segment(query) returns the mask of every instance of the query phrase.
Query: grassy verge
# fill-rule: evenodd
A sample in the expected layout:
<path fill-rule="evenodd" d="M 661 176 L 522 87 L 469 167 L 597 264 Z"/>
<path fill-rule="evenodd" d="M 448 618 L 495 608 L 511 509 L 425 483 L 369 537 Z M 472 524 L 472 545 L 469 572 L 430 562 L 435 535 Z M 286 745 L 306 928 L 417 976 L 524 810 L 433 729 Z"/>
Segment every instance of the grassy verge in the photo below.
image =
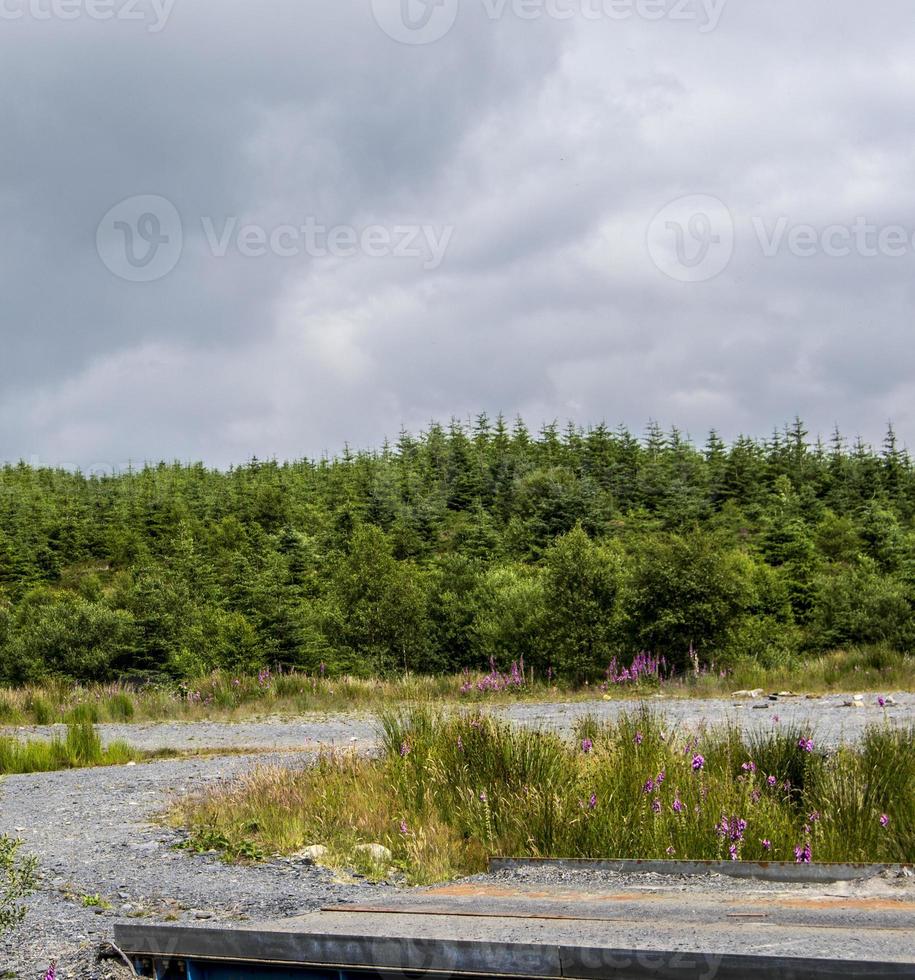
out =
<path fill-rule="evenodd" d="M 210 720 L 237 721 L 269 715 L 298 716 L 306 713 L 361 710 L 376 712 L 389 706 L 422 703 L 495 704 L 519 701 L 585 700 L 606 695 L 620 699 L 640 697 L 658 691 L 672 697 L 725 697 L 737 689 L 793 690 L 813 693 L 915 690 L 915 657 L 879 648 L 837 652 L 768 671 L 751 661 L 742 662 L 726 673 L 712 672 L 660 681 L 574 687 L 524 675 L 523 683 L 478 684 L 485 679 L 466 675 L 429 677 L 411 675 L 389 680 L 347 677 L 329 678 L 294 672 L 246 676 L 218 673 L 181 685 L 156 685 L 138 689 L 118 683 L 80 686 L 64 680 L 14 689 L 0 689 L 0 725 L 60 723 L 70 719 L 75 711 L 93 722 L 135 722 L 165 720 Z"/>
<path fill-rule="evenodd" d="M 0 775 L 20 774 L 102 766 L 120 765 L 146 758 L 147 754 L 139 752 L 122 742 L 115 742 L 103 747 L 99 736 L 90 721 L 73 721 L 68 727 L 65 739 L 55 738 L 48 741 L 22 741 L 7 737 L 0 738 Z"/>
<path fill-rule="evenodd" d="M 551 733 L 523 730 L 476 713 L 447 717 L 422 709 L 383 717 L 383 752 L 370 760 L 351 753 L 326 755 L 308 770 L 261 767 L 232 784 L 183 799 L 169 815 L 171 824 L 189 829 L 191 848 L 221 851 L 228 859 L 250 860 L 319 843 L 327 848 L 326 864 L 373 871 L 361 845 L 379 842 L 391 851 L 394 863 L 411 883 L 426 883 L 483 870 L 490 852 L 511 856 L 846 861 L 915 861 L 915 729 L 870 728 L 859 745 L 826 752 L 817 747 L 815 734 L 776 725 L 771 732 L 747 739 L 732 727 L 692 733 L 669 730 L 662 718 L 643 709 L 607 725 L 586 719 L 573 743 Z M 388 873 L 387 861 L 374 872 Z"/>

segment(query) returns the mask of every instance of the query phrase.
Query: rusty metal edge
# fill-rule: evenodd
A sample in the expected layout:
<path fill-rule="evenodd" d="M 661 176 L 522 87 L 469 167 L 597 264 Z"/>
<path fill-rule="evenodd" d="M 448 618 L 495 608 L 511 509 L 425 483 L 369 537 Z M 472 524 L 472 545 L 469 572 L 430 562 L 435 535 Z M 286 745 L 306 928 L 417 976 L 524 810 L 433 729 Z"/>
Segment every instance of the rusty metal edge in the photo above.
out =
<path fill-rule="evenodd" d="M 912 864 L 884 864 L 824 863 L 796 864 L 784 862 L 698 861 L 672 860 L 514 858 L 493 856 L 489 860 L 489 873 L 538 867 L 574 870 L 589 870 L 629 874 L 685 875 L 690 876 L 717 874 L 731 877 L 780 882 L 803 883 L 822 883 L 866 879 L 885 872 L 901 874 L 908 870 L 915 873 Z"/>

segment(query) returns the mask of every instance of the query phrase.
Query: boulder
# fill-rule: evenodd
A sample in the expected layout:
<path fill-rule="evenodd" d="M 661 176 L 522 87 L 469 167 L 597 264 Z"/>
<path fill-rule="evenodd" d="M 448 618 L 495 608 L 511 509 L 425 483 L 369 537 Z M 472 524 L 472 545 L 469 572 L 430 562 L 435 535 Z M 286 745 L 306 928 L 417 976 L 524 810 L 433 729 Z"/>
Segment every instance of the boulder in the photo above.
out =
<path fill-rule="evenodd" d="M 359 853 L 369 856 L 374 861 L 378 863 L 390 863 L 393 857 L 392 853 L 388 848 L 378 843 L 358 844 L 355 849 Z"/>
<path fill-rule="evenodd" d="M 319 844 L 307 846 L 298 851 L 293 857 L 315 861 L 320 860 L 327 856 L 328 850 L 326 846 Z"/>

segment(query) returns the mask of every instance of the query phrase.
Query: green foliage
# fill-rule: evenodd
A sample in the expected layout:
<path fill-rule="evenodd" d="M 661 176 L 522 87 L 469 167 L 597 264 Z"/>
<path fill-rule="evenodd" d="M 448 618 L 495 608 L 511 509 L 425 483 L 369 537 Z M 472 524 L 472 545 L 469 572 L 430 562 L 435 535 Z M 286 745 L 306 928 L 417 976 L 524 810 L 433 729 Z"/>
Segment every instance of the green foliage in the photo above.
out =
<path fill-rule="evenodd" d="M 401 432 L 396 445 L 328 460 L 249 463 L 222 473 L 196 465 L 160 464 L 106 478 L 19 465 L 0 467 L 0 682 L 84 681 L 175 682 L 223 671 L 249 675 L 268 667 L 366 676 L 450 672 L 521 661 L 542 674 L 553 668 L 565 682 L 601 677 L 613 655 L 628 663 L 642 650 L 665 657 L 680 673 L 696 664 L 751 662 L 785 670 L 810 653 L 876 643 L 910 653 L 915 637 L 915 467 L 891 431 L 878 451 L 833 436 L 829 449 L 811 445 L 800 419 L 763 442 L 740 436 L 730 447 L 712 432 L 701 450 L 680 432 L 650 424 L 642 440 L 621 429 L 546 426 L 535 436 L 523 424 L 480 416 L 470 424 L 431 425 L 420 437 Z M 35 718 L 53 720 L 36 703 Z"/>
<path fill-rule="evenodd" d="M 34 891 L 37 881 L 36 872 L 37 862 L 34 857 L 20 857 L 21 842 L 4 835 L 0 835 L 0 938 L 6 932 L 19 925 L 25 917 L 25 907 L 21 904 L 22 900 Z"/>
<path fill-rule="evenodd" d="M 557 540 L 544 556 L 543 566 L 544 640 L 553 665 L 566 677 L 579 681 L 593 675 L 595 666 L 609 662 L 615 649 L 618 624 L 618 601 L 624 577 L 624 557 L 618 549 L 594 543 L 580 526 Z"/>
<path fill-rule="evenodd" d="M 725 550 L 708 532 L 694 531 L 684 535 L 646 535 L 640 541 L 630 581 L 626 605 L 633 637 L 638 647 L 665 655 L 669 663 L 680 669 L 688 668 L 690 650 L 707 657 L 728 649 L 729 637 L 753 602 L 753 565 L 748 556 L 734 549 Z"/>

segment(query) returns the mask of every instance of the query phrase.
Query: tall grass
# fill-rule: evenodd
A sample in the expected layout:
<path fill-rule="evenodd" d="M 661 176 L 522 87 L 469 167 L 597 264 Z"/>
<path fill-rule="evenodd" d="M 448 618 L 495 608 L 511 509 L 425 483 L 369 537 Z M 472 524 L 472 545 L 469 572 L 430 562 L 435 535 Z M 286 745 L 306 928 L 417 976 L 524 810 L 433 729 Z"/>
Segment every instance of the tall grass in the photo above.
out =
<path fill-rule="evenodd" d="M 54 738 L 48 741 L 21 741 L 12 738 L 0 737 L 0 774 L 20 774 L 109 765 L 119 765 L 136 760 L 142 756 L 124 742 L 114 742 L 104 748 L 91 720 L 85 718 L 73 720 L 68 726 L 65 738 Z"/>
<path fill-rule="evenodd" d="M 387 846 L 410 882 L 423 883 L 483 870 L 487 854 L 552 857 L 724 859 L 806 861 L 915 861 L 915 729 L 870 728 L 860 746 L 821 751 L 812 732 L 782 729 L 746 738 L 734 727 L 691 733 L 671 730 L 663 718 L 644 709 L 606 724 L 588 718 L 572 743 L 550 732 L 517 728 L 477 713 L 449 717 L 421 708 L 381 717 L 381 755 L 370 760 L 351 753 L 324 755 L 308 769 L 261 768 L 233 784 L 184 799 L 169 815 L 173 824 L 189 828 L 192 846 L 220 849 L 230 858 L 292 852 L 309 843 L 329 847 L 328 863 L 343 866 L 359 862 L 358 843 L 378 842 Z"/>
<path fill-rule="evenodd" d="M 139 687 L 118 683 L 76 685 L 61 679 L 21 688 L 0 688 L 0 725 L 35 724 L 44 725 L 68 721 L 76 710 L 90 711 L 95 722 L 129 722 L 206 719 L 232 721 L 269 715 L 295 716 L 313 712 L 361 710 L 378 711 L 388 706 L 421 703 L 507 703 L 513 701 L 582 700 L 604 696 L 621 699 L 641 697 L 656 690 L 673 697 L 725 696 L 737 689 L 760 687 L 768 691 L 790 689 L 807 692 L 915 690 L 915 658 L 879 648 L 832 653 L 768 672 L 752 661 L 740 662 L 728 672 L 705 672 L 699 676 L 685 675 L 662 681 L 641 678 L 640 682 L 571 687 L 551 677 L 524 676 L 523 683 L 502 685 L 468 683 L 468 674 L 436 677 L 409 675 L 389 679 L 328 676 L 296 672 L 235 675 L 221 671 L 183 684 L 164 683 Z"/>

